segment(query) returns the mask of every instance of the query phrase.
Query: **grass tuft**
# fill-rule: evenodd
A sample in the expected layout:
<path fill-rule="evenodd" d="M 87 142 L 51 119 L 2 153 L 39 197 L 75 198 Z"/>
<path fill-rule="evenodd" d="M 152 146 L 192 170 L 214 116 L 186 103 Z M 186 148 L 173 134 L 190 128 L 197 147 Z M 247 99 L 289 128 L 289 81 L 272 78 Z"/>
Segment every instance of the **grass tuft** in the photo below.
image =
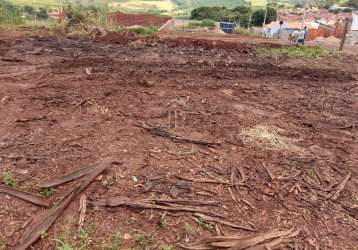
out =
<path fill-rule="evenodd" d="M 258 48 L 256 51 L 258 56 L 262 58 L 287 58 L 291 59 L 300 58 L 314 59 L 332 56 L 336 55 L 336 52 L 334 50 L 323 48 L 319 46 L 308 47 L 306 46 L 287 46 L 289 47 L 277 48 Z"/>
<path fill-rule="evenodd" d="M 15 188 L 17 186 L 17 182 L 16 181 L 13 177 L 12 173 L 7 171 L 8 172 L 4 172 L 3 179 L 4 180 L 2 180 L 5 185 L 10 187 Z"/>

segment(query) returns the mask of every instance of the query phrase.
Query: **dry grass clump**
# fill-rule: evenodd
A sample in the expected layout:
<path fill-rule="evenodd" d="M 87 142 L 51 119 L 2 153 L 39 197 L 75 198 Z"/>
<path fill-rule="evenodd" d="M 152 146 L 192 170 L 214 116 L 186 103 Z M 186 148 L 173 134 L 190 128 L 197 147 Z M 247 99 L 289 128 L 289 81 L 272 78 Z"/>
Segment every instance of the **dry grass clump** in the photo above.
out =
<path fill-rule="evenodd" d="M 244 142 L 245 143 L 255 144 L 264 147 L 275 150 L 282 150 L 300 152 L 305 151 L 300 147 L 294 145 L 294 141 L 290 138 L 288 138 L 279 134 L 279 131 L 283 130 L 272 126 L 260 125 L 256 126 L 251 128 L 243 129 L 240 135 Z"/>

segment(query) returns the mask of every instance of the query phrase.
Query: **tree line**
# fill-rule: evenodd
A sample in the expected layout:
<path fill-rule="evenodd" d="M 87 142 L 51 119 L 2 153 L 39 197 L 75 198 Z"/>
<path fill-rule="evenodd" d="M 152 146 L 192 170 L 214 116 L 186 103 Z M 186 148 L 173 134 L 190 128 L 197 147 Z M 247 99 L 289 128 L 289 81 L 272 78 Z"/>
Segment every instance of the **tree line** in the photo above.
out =
<path fill-rule="evenodd" d="M 268 7 L 267 10 L 266 21 L 265 18 L 265 9 L 259 9 L 255 10 L 250 7 L 246 6 L 238 6 L 238 7 L 231 9 L 224 7 L 200 7 L 192 10 L 191 15 L 191 19 L 199 20 L 210 19 L 216 21 L 227 21 L 239 23 L 241 27 L 256 26 L 263 26 L 264 20 L 266 24 L 276 20 L 277 14 L 276 9 L 272 7 Z"/>

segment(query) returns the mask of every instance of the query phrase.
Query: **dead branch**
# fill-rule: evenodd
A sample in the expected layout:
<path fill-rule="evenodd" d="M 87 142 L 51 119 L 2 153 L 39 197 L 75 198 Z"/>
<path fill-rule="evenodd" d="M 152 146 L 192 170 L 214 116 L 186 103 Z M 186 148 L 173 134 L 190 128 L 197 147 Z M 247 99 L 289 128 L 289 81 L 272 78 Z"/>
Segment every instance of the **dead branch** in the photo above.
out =
<path fill-rule="evenodd" d="M 294 232 L 292 228 L 291 230 L 283 231 L 274 230 L 270 232 L 264 234 L 253 236 L 245 236 L 235 235 L 221 236 L 209 237 L 204 239 L 198 244 L 193 245 L 189 246 L 183 246 L 184 249 L 194 250 L 209 249 L 217 249 L 221 248 L 235 250 L 249 250 L 265 250 L 265 245 L 272 248 L 282 243 L 290 241 L 290 238 L 296 237 L 299 233 L 299 231 Z"/>
<path fill-rule="evenodd" d="M 348 173 L 344 180 L 337 186 L 337 190 L 330 198 L 331 200 L 336 201 L 338 198 L 340 194 L 344 189 L 351 176 L 351 173 Z"/>
<path fill-rule="evenodd" d="M 2 192 L 16 197 L 34 204 L 39 206 L 48 207 L 50 206 L 50 201 L 45 198 L 39 195 L 27 192 L 12 188 L 4 186 L 0 186 L 0 193 Z"/>
<path fill-rule="evenodd" d="M 39 184 L 39 187 L 46 188 L 48 188 L 58 186 L 65 183 L 70 182 L 86 175 L 96 170 L 94 169 L 97 167 L 85 167 L 67 174 L 64 176 L 57 179 Z"/>
<path fill-rule="evenodd" d="M 78 186 L 74 189 L 73 189 L 69 195 L 65 197 L 56 205 L 49 210 L 42 213 L 35 219 L 29 228 L 21 237 L 18 246 L 14 250 L 25 250 L 43 234 L 43 233 L 47 231 L 50 227 L 57 219 L 70 203 L 75 196 L 77 189 L 78 191 Z"/>
<path fill-rule="evenodd" d="M 153 135 L 159 136 L 165 138 L 167 138 L 173 141 L 174 142 L 193 143 L 194 144 L 206 146 L 211 147 L 220 145 L 220 143 L 209 142 L 198 140 L 187 138 L 182 137 L 177 135 L 175 135 L 167 131 L 157 127 L 152 127 L 144 123 L 141 123 L 139 126 L 143 128 L 147 131 Z"/>
<path fill-rule="evenodd" d="M 196 206 L 204 205 L 208 205 L 217 206 L 221 204 L 217 201 L 213 201 L 197 200 L 193 200 L 175 199 L 147 199 L 149 200 L 144 200 L 142 201 L 154 202 L 158 204 L 171 204 L 190 205 L 198 205 Z"/>
<path fill-rule="evenodd" d="M 93 206 L 106 207 L 128 207 L 144 209 L 156 209 L 161 210 L 181 212 L 185 212 L 200 213 L 221 218 L 224 218 L 224 216 L 213 212 L 207 211 L 201 209 L 197 209 L 189 207 L 176 205 L 157 205 L 149 203 L 148 204 L 148 200 L 136 200 L 132 201 L 127 197 L 119 196 L 115 196 L 117 197 L 112 197 L 105 199 L 98 200 L 90 202 Z"/>
<path fill-rule="evenodd" d="M 99 162 L 95 164 L 95 167 L 91 168 L 93 171 L 89 173 L 83 181 L 64 196 L 64 198 L 49 210 L 42 213 L 35 219 L 28 229 L 21 237 L 18 244 L 15 248 L 15 250 L 25 250 L 29 247 L 44 233 L 45 233 L 58 218 L 68 206 L 74 198 L 87 188 L 90 183 L 94 181 L 94 179 L 108 167 L 109 162 Z"/>
<path fill-rule="evenodd" d="M 249 231 L 256 231 L 253 228 L 240 225 L 233 223 L 229 221 L 213 217 L 198 213 L 195 213 L 194 216 L 199 217 L 204 220 L 207 221 L 209 221 L 219 223 L 233 228 L 246 230 Z"/>

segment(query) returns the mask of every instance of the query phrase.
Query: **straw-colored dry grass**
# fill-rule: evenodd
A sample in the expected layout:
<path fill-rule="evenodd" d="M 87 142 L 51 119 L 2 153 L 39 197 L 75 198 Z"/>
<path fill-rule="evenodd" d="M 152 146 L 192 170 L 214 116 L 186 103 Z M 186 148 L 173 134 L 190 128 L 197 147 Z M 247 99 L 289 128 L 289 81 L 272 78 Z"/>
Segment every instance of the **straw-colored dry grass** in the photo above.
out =
<path fill-rule="evenodd" d="M 293 139 L 280 135 L 279 132 L 283 132 L 283 130 L 272 126 L 258 125 L 251 128 L 243 129 L 240 135 L 244 142 L 245 143 L 253 144 L 261 146 L 269 149 L 276 150 L 282 150 L 294 152 L 299 152 L 303 153 L 304 149 L 294 144 L 295 141 Z"/>

